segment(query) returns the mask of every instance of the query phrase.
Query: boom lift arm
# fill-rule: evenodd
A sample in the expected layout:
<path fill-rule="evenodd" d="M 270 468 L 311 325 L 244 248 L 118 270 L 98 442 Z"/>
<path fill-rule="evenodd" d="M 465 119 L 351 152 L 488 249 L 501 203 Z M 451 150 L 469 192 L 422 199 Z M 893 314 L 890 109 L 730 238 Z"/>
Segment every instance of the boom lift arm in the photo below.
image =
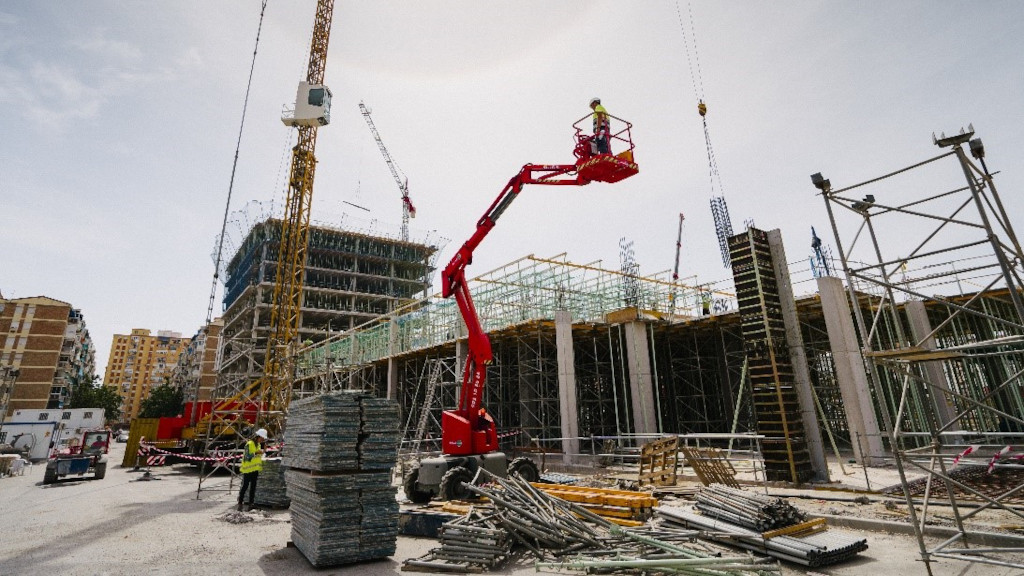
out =
<path fill-rule="evenodd" d="M 444 411 L 442 415 L 442 452 L 447 455 L 461 455 L 484 454 L 497 450 L 498 442 L 495 421 L 482 407 L 482 398 L 486 377 L 486 368 L 493 358 L 490 341 L 482 326 L 474 306 L 465 275 L 465 269 L 472 261 L 474 251 L 493 228 L 498 220 L 527 184 L 540 185 L 582 186 L 594 181 L 615 182 L 636 174 L 638 170 L 632 159 L 633 145 L 629 134 L 631 125 L 623 120 L 625 127 L 613 136 L 613 140 L 627 143 L 629 147 L 618 155 L 596 154 L 590 151 L 591 136 L 584 134 L 580 126 L 588 116 L 576 123 L 576 164 L 550 165 L 527 164 L 511 178 L 478 222 L 474 233 L 457 252 L 442 273 L 442 297 L 454 297 L 468 332 L 468 350 L 457 409 Z"/>

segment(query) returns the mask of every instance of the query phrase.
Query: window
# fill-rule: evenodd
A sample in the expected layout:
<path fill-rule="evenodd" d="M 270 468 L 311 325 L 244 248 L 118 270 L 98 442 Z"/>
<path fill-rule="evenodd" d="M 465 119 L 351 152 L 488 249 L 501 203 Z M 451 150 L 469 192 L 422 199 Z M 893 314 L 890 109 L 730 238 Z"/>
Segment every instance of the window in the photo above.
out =
<path fill-rule="evenodd" d="M 308 96 L 308 104 L 315 106 L 322 106 L 323 104 L 325 93 L 325 88 L 310 88 Z"/>
<path fill-rule="evenodd" d="M 83 418 L 85 419 L 89 419 L 93 418 L 93 413 L 92 411 L 88 411 L 83 414 Z"/>
<path fill-rule="evenodd" d="M 66 411 L 62 413 L 62 415 L 61 419 L 64 420 L 70 420 L 71 418 L 71 413 L 70 411 Z"/>
<path fill-rule="evenodd" d="M 47 421 L 49 416 L 47 412 L 40 412 L 38 420 L 41 421 Z"/>

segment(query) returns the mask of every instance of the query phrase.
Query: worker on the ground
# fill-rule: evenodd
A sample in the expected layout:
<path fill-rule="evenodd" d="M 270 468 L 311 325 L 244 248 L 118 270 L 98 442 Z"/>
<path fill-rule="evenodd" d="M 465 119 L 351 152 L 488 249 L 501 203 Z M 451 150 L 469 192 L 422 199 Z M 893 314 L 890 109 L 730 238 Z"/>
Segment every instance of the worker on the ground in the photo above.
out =
<path fill-rule="evenodd" d="M 249 490 L 247 510 L 253 509 L 258 475 L 262 468 L 263 445 L 268 436 L 266 430 L 261 428 L 255 432 L 255 437 L 247 441 L 243 454 L 240 468 L 243 478 L 238 497 L 237 506 L 238 511 L 243 511 L 243 502 L 246 490 Z"/>
<path fill-rule="evenodd" d="M 593 141 L 592 139 L 594 153 L 601 154 L 610 154 L 609 134 L 610 122 L 608 114 L 606 110 L 601 104 L 600 98 L 595 97 L 590 100 L 590 107 L 593 111 Z"/>

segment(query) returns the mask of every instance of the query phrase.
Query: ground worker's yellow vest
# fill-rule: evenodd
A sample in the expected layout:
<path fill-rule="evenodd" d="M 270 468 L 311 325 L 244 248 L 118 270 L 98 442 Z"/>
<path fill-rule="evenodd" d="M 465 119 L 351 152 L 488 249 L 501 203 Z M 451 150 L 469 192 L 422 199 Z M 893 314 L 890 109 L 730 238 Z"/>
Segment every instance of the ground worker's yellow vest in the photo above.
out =
<path fill-rule="evenodd" d="M 262 470 L 262 457 L 256 444 L 253 440 L 249 440 L 245 447 L 239 471 L 243 474 L 254 472 L 258 472 Z"/>

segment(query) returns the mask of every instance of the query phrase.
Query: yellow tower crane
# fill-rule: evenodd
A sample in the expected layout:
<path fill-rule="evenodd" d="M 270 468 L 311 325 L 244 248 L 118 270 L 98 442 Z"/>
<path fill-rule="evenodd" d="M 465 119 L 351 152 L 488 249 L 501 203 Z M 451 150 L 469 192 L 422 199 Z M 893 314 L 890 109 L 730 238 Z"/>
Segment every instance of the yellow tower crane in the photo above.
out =
<path fill-rule="evenodd" d="M 298 139 L 293 151 L 281 231 L 270 321 L 270 334 L 267 344 L 263 375 L 257 382 L 261 409 L 260 422 L 273 433 L 279 432 L 283 424 L 283 418 L 291 397 L 291 382 L 288 376 L 287 359 L 297 341 L 308 243 L 310 215 L 316 160 L 314 153 L 318 128 L 330 122 L 331 92 L 324 83 L 324 77 L 332 19 L 334 0 L 318 0 L 306 78 L 299 83 L 294 108 L 286 110 L 281 122 L 298 129 Z"/>

